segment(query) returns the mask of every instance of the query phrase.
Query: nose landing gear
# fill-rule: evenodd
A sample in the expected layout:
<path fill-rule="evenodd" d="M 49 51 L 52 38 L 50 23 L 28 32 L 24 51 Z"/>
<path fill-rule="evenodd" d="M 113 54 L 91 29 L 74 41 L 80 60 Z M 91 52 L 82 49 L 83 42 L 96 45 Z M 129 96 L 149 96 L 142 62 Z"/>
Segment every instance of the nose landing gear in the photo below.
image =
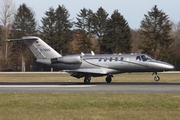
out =
<path fill-rule="evenodd" d="M 153 72 L 152 76 L 153 75 L 155 74 L 154 80 L 157 82 L 161 79 L 160 78 L 157 74 L 157 72 Z"/>

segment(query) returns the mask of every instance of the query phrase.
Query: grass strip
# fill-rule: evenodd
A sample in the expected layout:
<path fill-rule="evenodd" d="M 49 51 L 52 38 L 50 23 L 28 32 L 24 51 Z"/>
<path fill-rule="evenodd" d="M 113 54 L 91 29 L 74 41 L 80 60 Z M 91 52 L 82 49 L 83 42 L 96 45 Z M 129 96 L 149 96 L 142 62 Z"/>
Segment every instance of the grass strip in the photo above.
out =
<path fill-rule="evenodd" d="M 18 74 L 0 74 L 0 82 L 83 82 L 83 78 L 79 79 L 77 79 L 73 77 L 68 74 L 20 74 L 16 73 Z M 120 74 L 114 75 L 113 81 L 111 82 L 154 82 L 154 76 L 152 76 L 152 73 L 126 73 L 124 74 Z M 180 82 L 180 74 L 176 73 L 159 73 L 160 78 L 161 78 L 159 82 Z M 105 77 L 96 77 L 91 79 L 91 82 L 105 82 Z"/>
<path fill-rule="evenodd" d="M 150 119 L 157 120 L 161 119 L 166 120 L 172 119 L 173 120 L 178 120 L 180 117 L 180 94 L 155 94 L 147 93 L 149 94 L 141 93 L 0 93 L 0 120 L 33 120 L 31 119 L 38 120 L 61 120 L 59 119 L 66 120 L 107 120 L 112 119 L 117 120 L 115 119 L 128 120 L 139 120 Z"/>

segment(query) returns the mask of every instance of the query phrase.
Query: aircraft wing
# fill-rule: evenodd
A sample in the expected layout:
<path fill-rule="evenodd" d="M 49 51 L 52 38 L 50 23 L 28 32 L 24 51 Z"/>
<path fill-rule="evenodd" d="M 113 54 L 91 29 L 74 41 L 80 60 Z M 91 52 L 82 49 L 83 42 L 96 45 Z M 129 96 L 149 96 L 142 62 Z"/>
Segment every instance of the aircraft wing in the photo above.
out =
<path fill-rule="evenodd" d="M 70 70 L 65 70 L 65 72 L 67 72 L 71 74 L 71 76 L 78 78 L 84 77 L 88 74 L 89 74 L 93 77 L 103 76 L 109 74 L 115 73 L 119 73 L 120 72 L 114 69 L 104 68 L 99 68 L 97 69 L 84 69 Z"/>

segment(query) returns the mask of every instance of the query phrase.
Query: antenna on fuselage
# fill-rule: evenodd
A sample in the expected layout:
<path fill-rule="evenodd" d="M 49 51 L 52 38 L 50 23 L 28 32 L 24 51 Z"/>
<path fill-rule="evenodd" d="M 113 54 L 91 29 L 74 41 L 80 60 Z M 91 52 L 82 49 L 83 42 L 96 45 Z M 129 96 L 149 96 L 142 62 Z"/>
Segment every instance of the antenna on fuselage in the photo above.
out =
<path fill-rule="evenodd" d="M 81 55 L 84 56 L 84 54 L 85 53 L 81 52 Z"/>
<path fill-rule="evenodd" d="M 92 50 L 91 53 L 93 57 L 95 54 Z"/>

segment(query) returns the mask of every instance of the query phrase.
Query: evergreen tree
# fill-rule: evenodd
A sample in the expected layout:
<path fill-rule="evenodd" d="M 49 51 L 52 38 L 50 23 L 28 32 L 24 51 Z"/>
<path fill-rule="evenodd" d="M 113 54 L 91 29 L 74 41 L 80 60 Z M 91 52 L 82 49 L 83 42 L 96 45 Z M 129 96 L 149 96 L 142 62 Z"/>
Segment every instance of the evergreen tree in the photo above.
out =
<path fill-rule="evenodd" d="M 11 37 L 14 38 L 20 38 L 24 36 L 32 35 L 32 36 L 37 34 L 36 28 L 36 24 L 34 14 L 31 10 L 31 9 L 26 6 L 26 4 L 22 4 L 17 10 L 17 12 L 14 16 L 14 20 L 15 19 L 12 25 L 12 32 Z M 25 69 L 24 60 L 24 56 L 28 55 L 24 53 L 28 52 L 26 50 L 27 47 L 24 42 L 20 41 L 17 41 L 12 43 L 11 51 L 12 53 L 10 57 L 11 59 L 11 65 L 15 67 L 12 68 L 18 68 L 18 66 L 22 63 L 22 71 L 26 70 Z M 19 61 L 14 61 L 17 60 L 20 58 L 23 58 L 20 60 L 22 60 L 21 62 Z"/>
<path fill-rule="evenodd" d="M 153 57 L 153 58 L 162 60 L 166 61 L 170 61 L 172 53 L 172 44 L 174 41 L 171 36 L 170 34 L 172 26 L 169 20 L 168 21 L 169 17 L 161 10 L 158 10 L 157 6 L 155 5 L 150 12 L 149 11 L 147 15 L 144 15 L 145 18 L 141 21 L 140 31 L 140 35 L 142 39 L 142 44 L 139 45 L 139 48 L 142 49 L 142 52 L 147 54 Z"/>
<path fill-rule="evenodd" d="M 115 10 L 113 14 L 112 14 L 110 19 L 108 19 L 106 25 L 105 29 L 105 33 L 103 37 L 102 44 L 103 52 L 108 53 L 127 53 L 131 52 L 131 40 L 130 29 L 128 24 L 124 18 L 118 11 L 119 10 Z"/>
<path fill-rule="evenodd" d="M 81 9 L 79 14 L 76 15 L 79 16 L 75 19 L 77 19 L 77 22 L 75 22 L 75 26 L 79 29 L 85 31 L 87 31 L 86 27 L 87 29 L 87 22 L 88 10 L 86 8 L 82 8 L 84 9 Z"/>
<path fill-rule="evenodd" d="M 77 16 L 79 16 L 75 19 L 77 19 L 77 22 L 75 24 L 79 31 L 77 35 L 76 35 L 78 42 L 77 47 L 78 45 L 79 50 L 82 50 L 84 52 L 89 52 L 92 47 L 92 43 L 91 40 L 92 36 L 93 28 L 92 29 L 93 19 L 94 13 L 90 9 L 88 10 L 84 8 L 83 8 Z"/>
<path fill-rule="evenodd" d="M 34 13 L 31 11 L 32 10 L 25 5 L 27 4 L 23 4 L 17 9 L 17 13 L 15 14 L 14 19 L 15 19 L 13 24 L 12 27 L 14 32 L 15 30 L 16 34 L 14 34 L 17 38 L 19 37 L 31 35 L 35 35 L 37 34 L 36 25 Z"/>
<path fill-rule="evenodd" d="M 93 29 L 93 34 L 95 34 L 98 38 L 98 44 L 99 48 L 102 44 L 102 39 L 105 32 L 105 28 L 108 15 L 108 14 L 101 6 L 94 15 L 93 24 L 92 23 Z M 100 48 L 100 52 L 101 52 L 101 48 Z"/>
<path fill-rule="evenodd" d="M 55 47 L 54 45 L 56 44 L 55 40 L 56 41 L 55 37 L 56 33 L 54 32 L 56 32 L 55 28 L 56 20 L 55 15 L 55 11 L 53 7 L 50 7 L 48 12 L 47 10 L 45 13 L 45 17 L 42 18 L 41 23 L 42 21 L 42 26 L 40 27 L 40 31 L 42 39 L 44 39 L 50 46 Z"/>
<path fill-rule="evenodd" d="M 79 29 L 87 32 L 88 35 L 92 36 L 94 30 L 93 26 L 94 20 L 94 15 L 93 11 L 89 9 L 89 10 L 85 8 L 81 9 L 80 13 L 76 15 L 79 16 L 75 19 L 77 19 L 77 22 L 75 22 L 75 26 Z"/>
<path fill-rule="evenodd" d="M 72 24 L 69 19 L 70 16 L 67 10 L 63 5 L 61 7 L 60 4 L 56 10 L 55 10 L 52 8 L 49 9 L 49 11 L 45 12 L 46 17 L 42 18 L 42 22 L 41 33 L 42 34 L 44 39 L 57 51 L 61 54 L 67 54 L 71 51 L 69 51 L 69 46 L 72 39 L 72 34 L 71 27 L 72 29 Z"/>
<path fill-rule="evenodd" d="M 60 4 L 56 10 L 56 22 L 55 26 L 56 32 L 56 36 L 57 38 L 55 39 L 59 40 L 57 42 L 57 50 L 59 47 L 59 51 L 64 54 L 68 54 L 68 51 L 70 47 L 69 48 L 70 43 L 72 40 L 72 31 L 70 29 L 72 28 L 72 24 L 69 19 L 70 15 L 68 12 L 68 10 L 62 5 L 61 7 Z"/>
<path fill-rule="evenodd" d="M 93 28 L 94 29 L 93 33 L 95 34 L 100 38 L 104 35 L 105 27 L 108 15 L 108 14 L 101 6 L 94 15 Z"/>
<path fill-rule="evenodd" d="M 75 44 L 79 47 L 78 48 L 77 52 L 82 52 L 82 51 L 86 53 L 89 53 L 87 52 L 91 51 L 92 47 L 92 43 L 90 37 L 87 37 L 87 36 L 86 32 L 82 30 L 78 30 L 78 32 L 76 36 L 77 42 L 77 44 Z"/>

